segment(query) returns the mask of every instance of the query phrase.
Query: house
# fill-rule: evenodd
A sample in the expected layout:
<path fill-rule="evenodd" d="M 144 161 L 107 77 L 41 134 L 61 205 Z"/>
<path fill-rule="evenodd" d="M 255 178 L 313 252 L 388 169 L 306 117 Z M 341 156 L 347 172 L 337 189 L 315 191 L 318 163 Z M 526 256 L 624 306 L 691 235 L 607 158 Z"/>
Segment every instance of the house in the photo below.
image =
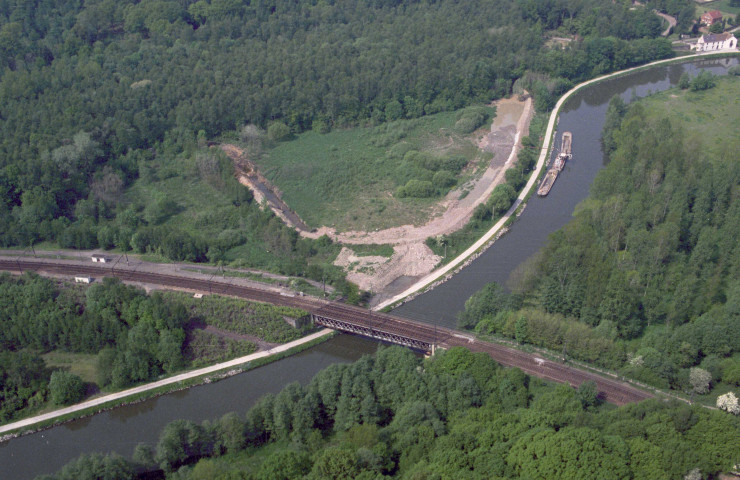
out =
<path fill-rule="evenodd" d="M 696 50 L 697 52 L 730 49 L 736 49 L 737 45 L 737 39 L 732 33 L 722 33 L 720 34 L 707 34 L 700 37 L 696 44 L 692 45 L 692 49 Z"/>
<path fill-rule="evenodd" d="M 722 20 L 722 13 L 718 10 L 713 10 L 704 13 L 701 17 L 701 23 L 707 26 L 711 26 L 713 24 Z"/>
<path fill-rule="evenodd" d="M 97 254 L 93 254 L 91 258 L 94 263 L 106 263 L 110 260 L 105 255 Z"/>
<path fill-rule="evenodd" d="M 75 278 L 75 282 L 78 283 L 83 283 L 87 284 L 91 283 L 91 278 L 87 276 L 76 276 Z"/>

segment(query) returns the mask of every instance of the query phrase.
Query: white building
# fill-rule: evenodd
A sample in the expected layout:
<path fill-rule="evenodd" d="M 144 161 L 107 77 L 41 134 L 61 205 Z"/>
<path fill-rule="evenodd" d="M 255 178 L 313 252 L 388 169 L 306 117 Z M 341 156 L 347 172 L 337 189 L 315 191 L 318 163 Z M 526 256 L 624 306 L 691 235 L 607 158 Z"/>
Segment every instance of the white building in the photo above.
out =
<path fill-rule="evenodd" d="M 737 49 L 737 38 L 730 33 L 722 33 L 720 34 L 707 34 L 700 37 L 696 44 L 691 47 L 698 52 L 731 49 Z"/>
<path fill-rule="evenodd" d="M 107 263 L 109 260 L 105 255 L 95 254 L 93 254 L 91 258 L 94 263 Z"/>

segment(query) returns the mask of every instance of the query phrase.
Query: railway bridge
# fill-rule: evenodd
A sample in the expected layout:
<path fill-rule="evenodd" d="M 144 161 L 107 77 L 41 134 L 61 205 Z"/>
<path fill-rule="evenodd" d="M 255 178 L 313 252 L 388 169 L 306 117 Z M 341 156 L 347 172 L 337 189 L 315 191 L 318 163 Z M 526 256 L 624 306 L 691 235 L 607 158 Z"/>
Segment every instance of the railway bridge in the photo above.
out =
<path fill-rule="evenodd" d="M 546 380 L 569 384 L 575 388 L 585 381 L 594 381 L 602 397 L 608 402 L 620 405 L 653 397 L 651 393 L 637 388 L 612 376 L 602 375 L 503 345 L 479 340 L 463 332 L 414 321 L 349 305 L 309 297 L 284 295 L 280 293 L 232 283 L 234 279 L 195 277 L 191 274 L 167 274 L 158 272 L 156 265 L 140 262 L 133 266 L 125 265 L 108 267 L 76 261 L 55 259 L 0 258 L 0 270 L 15 272 L 33 271 L 38 273 L 71 277 L 83 275 L 96 278 L 115 277 L 127 282 L 138 282 L 199 292 L 227 295 L 255 301 L 298 308 L 308 311 L 315 324 L 425 351 L 433 351 L 435 347 L 449 348 L 456 346 L 464 347 L 472 351 L 485 353 L 502 365 L 519 368 L 526 373 Z"/>

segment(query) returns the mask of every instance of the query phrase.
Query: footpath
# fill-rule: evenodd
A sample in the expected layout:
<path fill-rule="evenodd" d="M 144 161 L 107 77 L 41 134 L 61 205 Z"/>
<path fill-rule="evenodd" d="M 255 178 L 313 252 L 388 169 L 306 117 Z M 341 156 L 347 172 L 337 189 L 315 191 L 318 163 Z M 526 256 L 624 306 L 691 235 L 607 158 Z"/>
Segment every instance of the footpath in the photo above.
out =
<path fill-rule="evenodd" d="M 557 123 L 561 107 L 574 94 L 581 89 L 608 79 L 655 66 L 670 63 L 683 62 L 688 60 L 737 52 L 737 50 L 708 52 L 661 60 L 605 75 L 589 80 L 577 85 L 563 95 L 557 102 L 550 115 L 539 156 L 536 166 L 527 183 L 511 207 L 498 222 L 477 241 L 452 261 L 440 268 L 433 271 L 399 294 L 376 305 L 373 310 L 380 310 L 386 307 L 394 305 L 412 295 L 418 293 L 450 275 L 455 273 L 458 268 L 464 267 L 464 263 L 498 235 L 504 233 L 503 228 L 511 218 L 517 216 L 520 208 L 529 196 L 546 164 L 553 136 Z"/>
<path fill-rule="evenodd" d="M 56 419 L 64 416 L 124 399 L 145 392 L 224 370 L 234 368 L 255 360 L 269 357 L 289 350 L 298 346 L 328 335 L 335 331 L 328 329 L 324 329 L 318 332 L 288 343 L 266 350 L 207 367 L 187 372 L 161 380 L 100 397 L 68 407 L 0 426 L 0 434 L 31 426 L 43 422 Z M 0 441 L 5 440 L 0 436 Z"/>
<path fill-rule="evenodd" d="M 502 231 L 505 224 L 516 214 L 531 192 L 545 166 L 560 109 L 565 102 L 577 91 L 587 86 L 615 77 L 639 70 L 663 64 L 672 63 L 710 56 L 727 55 L 727 50 L 689 55 L 684 57 L 662 60 L 595 78 L 575 86 L 559 99 L 550 116 L 536 167 L 525 186 L 512 206 L 500 220 L 474 244 L 448 264 L 432 272 L 400 294 L 375 306 L 374 311 L 396 303 L 428 287 L 433 283 L 452 273 L 481 248 L 487 245 L 491 239 Z M 332 333 L 332 329 L 325 329 L 321 331 L 295 341 L 266 350 L 218 364 L 184 373 L 158 381 L 100 397 L 75 405 L 8 424 L 0 426 L 0 434 L 13 431 L 120 400 L 155 389 L 243 365 L 248 362 L 278 354 Z M 8 438 L 0 437 L 0 442 Z"/>

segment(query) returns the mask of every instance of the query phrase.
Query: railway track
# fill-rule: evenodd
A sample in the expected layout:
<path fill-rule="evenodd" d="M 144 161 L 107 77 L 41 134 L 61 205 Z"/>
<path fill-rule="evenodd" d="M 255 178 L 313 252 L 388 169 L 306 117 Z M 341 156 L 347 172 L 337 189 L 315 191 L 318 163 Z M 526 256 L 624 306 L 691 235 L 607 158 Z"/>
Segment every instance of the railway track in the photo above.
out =
<path fill-rule="evenodd" d="M 480 341 L 467 334 L 450 329 L 413 321 L 336 302 L 301 296 L 291 296 L 232 283 L 233 279 L 228 281 L 216 278 L 205 279 L 133 269 L 129 267 L 108 267 L 97 265 L 87 265 L 68 261 L 5 259 L 0 259 L 0 270 L 15 272 L 33 271 L 43 273 L 68 276 L 115 277 L 125 281 L 146 283 L 201 292 L 233 296 L 249 300 L 302 309 L 312 314 L 351 323 L 377 331 L 401 336 L 444 347 L 462 346 L 476 352 L 486 353 L 503 366 L 519 368 L 526 373 L 546 380 L 569 384 L 575 388 L 585 381 L 594 381 L 600 394 L 606 401 L 618 405 L 639 401 L 654 397 L 651 393 L 639 389 L 625 382 L 557 362 L 540 358 L 536 355 L 501 345 Z"/>

